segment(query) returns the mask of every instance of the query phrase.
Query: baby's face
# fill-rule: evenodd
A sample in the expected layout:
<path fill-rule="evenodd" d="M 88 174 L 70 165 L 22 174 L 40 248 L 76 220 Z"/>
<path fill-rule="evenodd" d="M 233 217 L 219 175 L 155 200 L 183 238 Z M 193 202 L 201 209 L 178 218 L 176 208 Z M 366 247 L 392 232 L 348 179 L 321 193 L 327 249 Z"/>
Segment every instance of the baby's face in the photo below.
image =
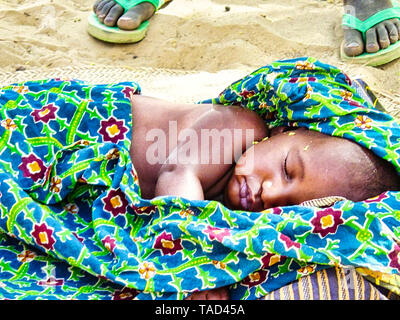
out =
<path fill-rule="evenodd" d="M 299 204 L 304 201 L 329 196 L 345 196 L 346 184 L 346 159 L 349 159 L 352 150 L 349 142 L 304 129 L 300 129 L 272 134 L 270 138 L 255 145 L 248 149 L 237 162 L 224 194 L 226 204 L 229 208 L 250 211 L 259 211 L 273 207 Z"/>

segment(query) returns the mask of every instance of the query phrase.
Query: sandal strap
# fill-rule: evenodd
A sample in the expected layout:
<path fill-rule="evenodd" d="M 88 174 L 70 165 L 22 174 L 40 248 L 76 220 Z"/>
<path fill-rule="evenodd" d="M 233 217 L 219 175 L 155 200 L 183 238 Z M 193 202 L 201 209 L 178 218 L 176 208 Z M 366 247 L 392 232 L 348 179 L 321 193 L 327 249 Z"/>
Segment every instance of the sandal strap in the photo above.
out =
<path fill-rule="evenodd" d="M 364 36 L 366 34 L 364 33 L 375 25 L 383 21 L 390 19 L 396 18 L 400 18 L 400 7 L 391 7 L 393 8 L 388 8 L 376 13 L 370 17 L 363 21 L 362 21 L 354 16 L 349 14 L 343 14 L 342 25 L 347 26 L 351 28 L 356 29 L 363 33 Z"/>

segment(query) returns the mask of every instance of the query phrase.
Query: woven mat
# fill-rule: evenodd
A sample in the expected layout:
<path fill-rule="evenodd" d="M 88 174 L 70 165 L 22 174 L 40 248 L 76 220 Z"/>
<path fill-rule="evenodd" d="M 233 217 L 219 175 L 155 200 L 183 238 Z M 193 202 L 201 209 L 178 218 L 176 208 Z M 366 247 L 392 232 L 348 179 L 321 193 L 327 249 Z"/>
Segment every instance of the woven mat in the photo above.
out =
<path fill-rule="evenodd" d="M 147 68 L 112 67 L 108 66 L 75 66 L 43 70 L 37 69 L 12 72 L 6 72 L 0 71 L 0 86 L 8 85 L 12 83 L 50 78 L 77 79 L 84 80 L 94 84 L 110 83 L 126 81 L 135 81 L 139 83 L 142 89 L 142 94 L 176 102 L 191 103 L 206 99 L 215 97 L 228 85 L 253 71 L 253 69 L 231 70 L 225 70 L 214 73 L 199 71 L 188 71 L 167 69 Z M 391 95 L 387 93 L 374 91 L 377 97 L 386 110 L 396 118 L 400 120 L 400 95 Z"/>
<path fill-rule="evenodd" d="M 81 67 L 70 67 L 56 68 L 49 70 L 29 70 L 13 72 L 4 72 L 0 71 L 0 87 L 8 84 L 32 80 L 40 80 L 48 78 L 77 79 L 83 80 L 93 84 L 113 83 L 127 81 L 135 81 L 139 83 L 142 89 L 142 94 L 176 102 L 191 103 L 201 100 L 216 97 L 226 87 L 234 81 L 239 79 L 254 70 L 226 70 L 214 73 L 165 69 L 147 68 L 138 68 L 99 66 L 85 66 Z"/>

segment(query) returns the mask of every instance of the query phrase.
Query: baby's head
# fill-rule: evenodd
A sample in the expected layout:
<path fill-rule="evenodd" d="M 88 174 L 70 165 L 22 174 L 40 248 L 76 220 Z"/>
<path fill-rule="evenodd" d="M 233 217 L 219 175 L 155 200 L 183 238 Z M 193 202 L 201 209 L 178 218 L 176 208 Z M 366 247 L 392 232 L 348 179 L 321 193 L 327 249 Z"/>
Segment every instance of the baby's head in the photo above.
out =
<path fill-rule="evenodd" d="M 392 165 L 356 143 L 346 139 L 334 137 L 302 128 L 290 131 L 282 128 L 274 131 L 268 139 L 258 143 L 248 149 L 237 162 L 224 194 L 226 205 L 233 209 L 241 209 L 249 211 L 259 211 L 273 207 L 299 204 L 305 201 L 330 196 L 341 196 L 353 201 L 361 201 L 377 195 L 388 190 L 400 190 L 400 178 Z"/>

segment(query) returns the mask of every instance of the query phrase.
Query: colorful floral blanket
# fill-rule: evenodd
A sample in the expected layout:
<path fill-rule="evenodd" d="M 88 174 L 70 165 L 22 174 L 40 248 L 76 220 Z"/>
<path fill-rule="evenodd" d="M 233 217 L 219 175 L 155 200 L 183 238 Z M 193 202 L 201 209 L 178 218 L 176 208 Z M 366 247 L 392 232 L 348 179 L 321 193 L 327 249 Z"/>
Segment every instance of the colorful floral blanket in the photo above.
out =
<path fill-rule="evenodd" d="M 297 206 L 279 207 L 259 212 L 232 211 L 215 201 L 191 201 L 175 197 L 160 197 L 149 200 L 141 199 L 137 176 L 130 161 L 129 152 L 131 132 L 130 92 L 141 93 L 138 84 L 131 82 L 101 85 L 94 85 L 74 80 L 52 79 L 14 84 L 0 89 L 0 297 L 6 299 L 181 299 L 196 291 L 230 285 L 231 299 L 256 299 L 304 275 L 336 265 L 362 267 L 366 270 L 389 277 L 400 273 L 400 193 L 389 191 L 362 202 L 340 201 L 327 208 Z M 354 90 L 348 77 L 336 68 L 310 58 L 278 61 L 259 69 L 231 85 L 212 102 L 229 105 L 234 104 L 255 110 L 272 126 L 285 124 L 301 126 L 357 141 L 394 165 L 400 171 L 400 128 L 392 117 L 375 109 Z"/>

